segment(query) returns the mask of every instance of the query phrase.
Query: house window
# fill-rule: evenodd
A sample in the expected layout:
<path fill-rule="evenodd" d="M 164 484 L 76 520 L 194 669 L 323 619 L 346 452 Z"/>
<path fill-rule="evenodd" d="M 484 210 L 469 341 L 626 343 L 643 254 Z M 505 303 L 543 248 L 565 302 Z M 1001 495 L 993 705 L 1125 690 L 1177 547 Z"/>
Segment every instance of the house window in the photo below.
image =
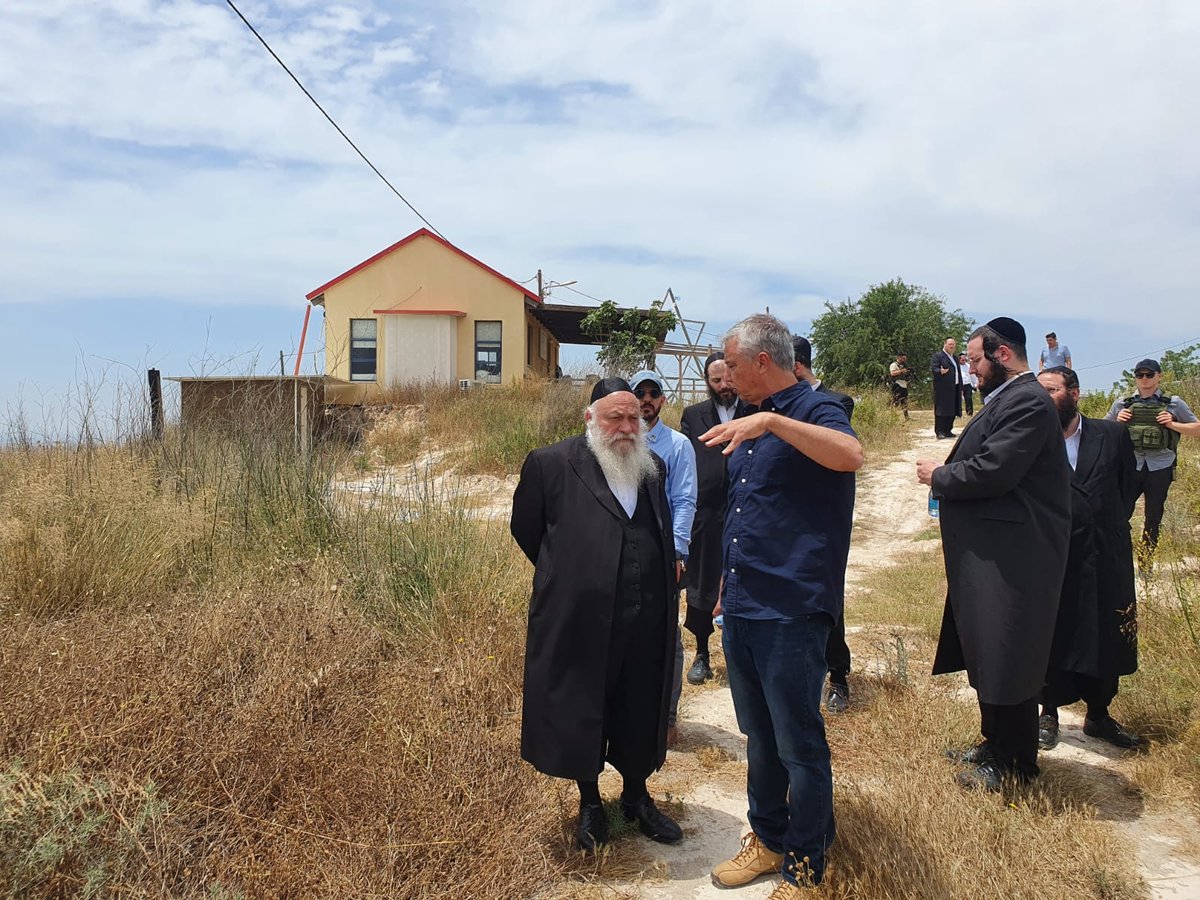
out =
<path fill-rule="evenodd" d="M 377 370 L 377 319 L 350 319 L 350 381 L 375 381 Z"/>
<path fill-rule="evenodd" d="M 476 330 L 475 372 L 477 380 L 497 384 L 501 382 L 501 345 L 502 323 L 498 321 L 477 321 L 475 326 Z"/>
<path fill-rule="evenodd" d="M 527 325 L 527 357 L 526 364 L 532 366 L 533 361 L 533 351 L 535 336 L 534 325 Z"/>

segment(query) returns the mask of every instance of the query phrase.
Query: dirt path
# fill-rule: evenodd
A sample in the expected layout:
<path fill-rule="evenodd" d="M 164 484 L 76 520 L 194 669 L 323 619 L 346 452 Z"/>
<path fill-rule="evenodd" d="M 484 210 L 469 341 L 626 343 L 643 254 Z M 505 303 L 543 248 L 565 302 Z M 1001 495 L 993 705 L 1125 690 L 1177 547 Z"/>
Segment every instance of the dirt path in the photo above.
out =
<path fill-rule="evenodd" d="M 657 795 L 683 801 L 685 840 L 677 847 L 666 847 L 638 838 L 652 860 L 641 880 L 613 885 L 618 895 L 655 900 L 728 900 L 730 893 L 713 887 L 708 876 L 712 865 L 734 853 L 746 826 L 745 741 L 738 730 L 727 687 L 707 685 L 703 688 L 686 687 L 680 718 L 681 742 L 651 786 Z M 853 541 L 847 575 L 849 604 L 864 574 L 871 569 L 899 564 L 911 550 L 914 536 L 928 529 L 927 490 L 915 481 L 915 461 L 920 458 L 943 458 L 951 443 L 934 439 L 930 422 L 917 414 L 910 430 L 911 446 L 894 456 L 868 465 L 859 478 Z M 1200 900 L 1200 865 L 1173 852 L 1196 823 L 1169 816 L 1144 814 L 1139 805 L 1106 814 L 1137 848 L 1141 872 L 1153 898 Z M 1082 719 L 1071 710 L 1062 710 L 1062 741 L 1053 754 L 1090 765 L 1097 781 L 1117 778 L 1116 765 L 1121 756 L 1081 733 Z M 775 886 L 769 881 L 737 890 L 739 900 L 766 898 Z M 860 656 L 854 664 L 861 670 L 873 664 Z"/>

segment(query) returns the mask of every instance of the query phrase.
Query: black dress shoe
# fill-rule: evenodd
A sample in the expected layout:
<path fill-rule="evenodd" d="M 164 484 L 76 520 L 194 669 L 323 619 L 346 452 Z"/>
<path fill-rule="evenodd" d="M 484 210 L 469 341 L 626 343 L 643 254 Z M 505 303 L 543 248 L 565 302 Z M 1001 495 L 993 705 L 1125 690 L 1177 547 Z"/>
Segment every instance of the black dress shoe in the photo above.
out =
<path fill-rule="evenodd" d="M 1039 717 L 1038 729 L 1038 739 L 1039 747 L 1044 750 L 1049 750 L 1054 748 L 1057 744 L 1059 740 L 1059 723 L 1057 718 L 1047 715 L 1043 715 Z"/>
<path fill-rule="evenodd" d="M 948 759 L 961 764 L 976 766 L 991 759 L 990 751 L 986 740 L 965 750 L 948 749 L 944 752 Z"/>
<path fill-rule="evenodd" d="M 838 714 L 845 713 L 850 704 L 850 696 L 848 684 L 830 681 L 825 701 L 825 708 L 829 713 Z"/>
<path fill-rule="evenodd" d="M 1118 722 L 1110 716 L 1106 716 L 1102 719 L 1085 718 L 1083 729 L 1085 735 L 1097 738 L 1124 749 L 1134 749 L 1141 745 L 1140 738 L 1124 729 Z"/>
<path fill-rule="evenodd" d="M 636 820 L 642 834 L 659 843 L 671 844 L 679 842 L 682 838 L 682 831 L 679 825 L 670 818 L 658 810 L 652 798 L 648 794 L 635 801 L 621 800 L 621 809 L 626 819 L 632 821 Z"/>
<path fill-rule="evenodd" d="M 695 685 L 699 685 L 714 676 L 707 656 L 697 654 L 686 676 L 689 683 Z"/>
<path fill-rule="evenodd" d="M 609 822 L 603 805 L 597 804 L 581 804 L 580 808 L 577 835 L 579 848 L 585 852 L 593 852 L 599 847 L 609 842 L 610 836 Z"/>
<path fill-rule="evenodd" d="M 959 785 L 965 789 L 974 790 L 984 790 L 992 792 L 999 792 L 1002 787 L 1004 774 L 999 765 L 989 758 L 978 765 L 957 774 L 956 779 Z"/>

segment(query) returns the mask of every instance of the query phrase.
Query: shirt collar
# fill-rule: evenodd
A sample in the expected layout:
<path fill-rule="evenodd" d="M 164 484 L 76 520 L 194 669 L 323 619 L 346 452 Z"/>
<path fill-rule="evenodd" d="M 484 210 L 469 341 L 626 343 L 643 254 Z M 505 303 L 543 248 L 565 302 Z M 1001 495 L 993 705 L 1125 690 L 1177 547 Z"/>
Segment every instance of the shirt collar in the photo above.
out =
<path fill-rule="evenodd" d="M 794 403 L 801 397 L 812 390 L 806 381 L 797 381 L 796 383 L 775 393 L 770 395 L 760 404 L 759 409 L 764 410 L 774 410 L 783 409 Z"/>
<path fill-rule="evenodd" d="M 654 426 L 646 432 L 646 437 L 649 442 L 653 443 L 665 435 L 666 426 L 660 416 L 657 420 Z"/>
<path fill-rule="evenodd" d="M 991 391 L 982 401 L 986 404 L 992 402 L 1000 393 L 1020 377 L 1024 373 L 1022 372 L 1006 381 L 998 387 Z"/>

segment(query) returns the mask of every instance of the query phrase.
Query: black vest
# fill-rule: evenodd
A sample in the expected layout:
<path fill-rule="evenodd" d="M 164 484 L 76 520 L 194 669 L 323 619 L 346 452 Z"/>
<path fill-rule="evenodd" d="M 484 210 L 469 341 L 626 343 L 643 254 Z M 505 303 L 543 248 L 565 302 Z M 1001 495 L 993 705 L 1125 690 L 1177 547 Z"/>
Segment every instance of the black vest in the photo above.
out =
<path fill-rule="evenodd" d="M 643 617 L 658 618 L 667 599 L 663 580 L 664 562 L 661 536 L 646 487 L 639 487 L 636 509 L 632 519 L 624 518 L 617 597 L 614 612 L 614 624 L 628 625 Z"/>

